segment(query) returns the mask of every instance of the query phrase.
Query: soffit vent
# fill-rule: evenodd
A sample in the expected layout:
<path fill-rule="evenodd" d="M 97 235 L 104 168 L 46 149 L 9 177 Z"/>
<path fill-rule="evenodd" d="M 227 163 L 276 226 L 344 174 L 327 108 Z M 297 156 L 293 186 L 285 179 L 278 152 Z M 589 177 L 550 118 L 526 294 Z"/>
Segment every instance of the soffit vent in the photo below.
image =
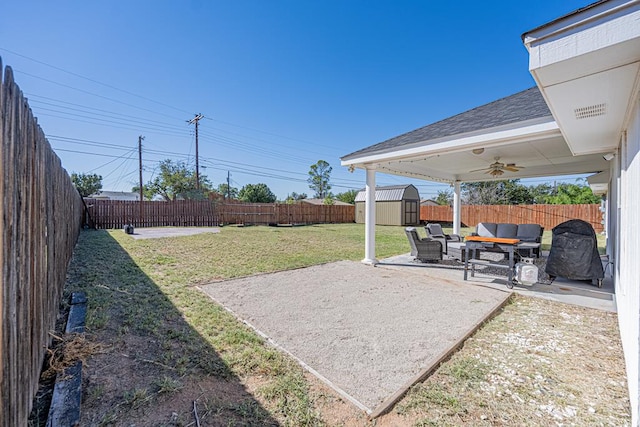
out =
<path fill-rule="evenodd" d="M 585 107 L 578 108 L 574 110 L 575 115 L 577 120 L 601 116 L 606 114 L 606 108 L 607 104 L 603 103 L 599 103 L 601 104 L 597 104 Z"/>

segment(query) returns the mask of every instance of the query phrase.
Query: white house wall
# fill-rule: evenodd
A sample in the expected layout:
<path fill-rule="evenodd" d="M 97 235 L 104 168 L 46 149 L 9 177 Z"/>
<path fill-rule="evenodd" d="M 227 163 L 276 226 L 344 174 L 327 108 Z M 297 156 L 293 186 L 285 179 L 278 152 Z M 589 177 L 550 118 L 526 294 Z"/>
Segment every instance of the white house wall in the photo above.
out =
<path fill-rule="evenodd" d="M 610 212 L 619 217 L 616 249 L 617 257 L 615 261 L 616 279 L 616 299 L 621 337 L 624 350 L 632 413 L 632 418 L 637 425 L 639 419 L 640 363 L 640 253 L 640 222 L 637 217 L 640 210 L 640 193 L 638 189 L 640 185 L 640 100 L 637 94 L 629 126 L 622 138 L 619 153 L 619 163 L 620 171 L 617 192 L 619 196 L 616 202 L 617 212 Z"/>

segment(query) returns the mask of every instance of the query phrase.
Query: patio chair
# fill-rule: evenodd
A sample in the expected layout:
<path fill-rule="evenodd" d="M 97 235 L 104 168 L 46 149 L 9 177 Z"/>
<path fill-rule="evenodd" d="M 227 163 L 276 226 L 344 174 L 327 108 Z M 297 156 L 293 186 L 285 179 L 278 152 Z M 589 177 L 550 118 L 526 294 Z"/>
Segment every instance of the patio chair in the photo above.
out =
<path fill-rule="evenodd" d="M 415 227 L 408 227 L 404 230 L 407 236 L 411 247 L 411 256 L 412 256 L 421 261 L 435 261 L 442 260 L 443 256 L 442 248 L 442 244 L 438 241 L 427 238 L 420 238 Z"/>
<path fill-rule="evenodd" d="M 439 241 L 442 245 L 443 251 L 446 255 L 448 252 L 448 242 L 461 242 L 462 240 L 460 236 L 456 234 L 446 234 L 444 233 L 440 224 L 432 223 L 428 223 L 425 227 L 426 232 L 428 238 Z"/>

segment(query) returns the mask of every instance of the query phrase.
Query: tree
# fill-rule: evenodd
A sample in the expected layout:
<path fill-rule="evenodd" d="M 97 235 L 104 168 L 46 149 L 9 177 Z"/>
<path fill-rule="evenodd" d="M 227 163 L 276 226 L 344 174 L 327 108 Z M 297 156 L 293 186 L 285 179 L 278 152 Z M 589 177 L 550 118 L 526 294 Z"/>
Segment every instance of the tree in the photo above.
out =
<path fill-rule="evenodd" d="M 540 184 L 529 188 L 534 204 L 548 204 L 550 196 L 554 193 L 554 189 L 551 185 L 544 183 L 545 184 Z"/>
<path fill-rule="evenodd" d="M 514 204 L 529 204 L 533 203 L 533 198 L 527 186 L 520 184 L 518 179 L 491 181 L 480 182 L 462 183 L 461 187 L 464 204 L 473 205 L 491 205 Z"/>
<path fill-rule="evenodd" d="M 338 193 L 335 197 L 336 199 L 345 203 L 355 204 L 354 203 L 358 193 L 358 190 L 356 190 L 352 189 L 342 193 Z"/>
<path fill-rule="evenodd" d="M 95 174 L 85 174 L 71 173 L 71 179 L 73 183 L 79 192 L 82 197 L 87 197 L 98 192 L 102 189 L 102 176 Z"/>
<path fill-rule="evenodd" d="M 575 184 L 567 183 L 561 183 L 555 188 L 554 193 L 547 198 L 548 204 L 586 204 L 601 203 L 601 197 L 594 195 L 590 187 L 587 185 L 580 183 Z"/>
<path fill-rule="evenodd" d="M 438 191 L 435 201 L 438 205 L 444 206 L 448 206 L 452 205 L 453 201 L 453 194 L 451 190 L 445 190 L 441 191 Z"/>
<path fill-rule="evenodd" d="M 195 170 L 188 168 L 184 162 L 178 162 L 174 163 L 170 158 L 160 163 L 160 174 L 147 184 L 153 195 L 159 195 L 167 201 L 174 201 L 179 196 L 186 199 L 199 199 L 206 198 L 206 193 L 211 190 L 211 185 L 206 176 L 200 174 L 200 189 L 196 189 L 196 183 Z"/>
<path fill-rule="evenodd" d="M 469 183 L 462 183 L 463 198 L 465 204 L 482 204 L 486 205 L 497 204 L 591 204 L 600 202 L 601 198 L 593 194 L 589 186 L 580 180 L 576 184 L 568 183 L 562 183 L 555 186 L 544 184 L 529 187 L 520 184 L 518 179 Z"/>
<path fill-rule="evenodd" d="M 307 197 L 308 197 L 306 193 L 299 193 L 293 192 L 289 195 L 288 195 L 285 201 L 286 203 L 291 204 L 295 202 L 296 201 L 307 199 Z"/>
<path fill-rule="evenodd" d="M 511 180 L 502 181 L 502 189 L 504 196 L 507 201 L 507 204 L 533 204 L 534 199 L 532 195 L 529 187 L 524 185 L 519 182 L 519 179 L 513 179 Z"/>
<path fill-rule="evenodd" d="M 241 188 L 238 194 L 240 200 L 247 202 L 254 203 L 272 203 L 276 201 L 276 196 L 269 188 L 266 184 L 261 183 L 257 184 L 248 184 Z"/>
<path fill-rule="evenodd" d="M 221 194 L 226 199 L 237 199 L 238 197 L 238 192 L 239 190 L 235 187 L 230 186 L 226 183 L 221 183 L 223 184 L 219 184 L 217 188 L 217 192 Z"/>
<path fill-rule="evenodd" d="M 331 195 L 330 191 L 331 187 L 330 182 L 330 176 L 332 168 L 327 161 L 319 160 L 316 164 L 312 165 L 308 173 L 309 177 L 307 180 L 309 184 L 309 188 L 315 191 L 315 198 L 323 199 Z"/>

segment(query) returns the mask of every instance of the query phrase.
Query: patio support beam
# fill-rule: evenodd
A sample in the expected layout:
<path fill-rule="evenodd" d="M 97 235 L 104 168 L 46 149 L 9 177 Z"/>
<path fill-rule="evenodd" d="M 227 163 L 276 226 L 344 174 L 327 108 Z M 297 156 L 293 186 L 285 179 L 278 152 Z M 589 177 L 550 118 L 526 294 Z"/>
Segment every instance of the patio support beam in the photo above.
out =
<path fill-rule="evenodd" d="M 378 263 L 378 261 L 375 257 L 375 230 L 376 220 L 375 216 L 376 210 L 375 192 L 376 194 L 375 171 L 375 166 L 366 166 L 366 181 L 365 204 L 365 258 L 361 261 L 366 264 L 374 265 Z"/>
<path fill-rule="evenodd" d="M 460 181 L 455 181 L 454 184 L 453 207 L 453 234 L 460 234 L 461 222 L 461 185 Z"/>

